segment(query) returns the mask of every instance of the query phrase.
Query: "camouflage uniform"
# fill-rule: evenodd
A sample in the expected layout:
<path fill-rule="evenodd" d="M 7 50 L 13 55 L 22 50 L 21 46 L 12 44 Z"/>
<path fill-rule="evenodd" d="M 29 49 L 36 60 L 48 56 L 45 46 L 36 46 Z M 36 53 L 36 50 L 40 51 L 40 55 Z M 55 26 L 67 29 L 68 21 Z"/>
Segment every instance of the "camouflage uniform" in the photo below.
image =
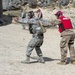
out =
<path fill-rule="evenodd" d="M 32 24 L 32 35 L 33 33 L 31 41 L 29 43 L 27 48 L 26 55 L 30 56 L 33 49 L 35 48 L 36 52 L 37 52 L 38 56 L 42 56 L 42 53 L 40 47 L 43 43 L 43 34 L 41 28 L 39 26 L 38 19 L 34 17 L 35 18 L 31 18 L 33 19 L 28 20 L 28 24 Z"/>
<path fill-rule="evenodd" d="M 75 32 L 74 34 L 73 30 L 69 29 L 70 30 L 66 30 L 61 33 L 61 37 L 62 37 L 60 44 L 61 52 L 61 60 L 63 63 L 66 59 L 67 53 L 67 48 L 69 48 L 70 56 L 70 60 L 73 61 L 75 60 L 75 53 L 74 48 L 74 44 Z"/>
<path fill-rule="evenodd" d="M 43 63 L 45 62 L 42 56 L 42 52 L 40 48 L 41 47 L 43 43 L 43 37 L 44 39 L 43 34 L 41 27 L 39 26 L 39 22 L 37 18 L 34 17 L 30 19 L 26 22 L 30 25 L 32 25 L 30 29 L 31 31 L 30 32 L 32 35 L 33 33 L 32 38 L 27 47 L 26 54 L 26 60 L 21 63 L 24 63 L 29 64 L 30 62 L 30 56 L 32 52 L 33 49 L 35 48 L 37 55 L 39 56 L 38 61 L 38 62 Z"/>

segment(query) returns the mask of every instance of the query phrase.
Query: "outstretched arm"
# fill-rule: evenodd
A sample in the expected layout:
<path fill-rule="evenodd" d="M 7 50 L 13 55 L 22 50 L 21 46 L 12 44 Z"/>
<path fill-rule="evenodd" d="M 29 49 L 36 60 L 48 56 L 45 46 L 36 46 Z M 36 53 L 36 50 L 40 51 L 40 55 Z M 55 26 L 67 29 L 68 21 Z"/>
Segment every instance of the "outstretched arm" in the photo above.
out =
<path fill-rule="evenodd" d="M 60 19 L 56 19 L 50 22 L 50 24 L 54 26 L 54 25 L 58 25 L 62 22 L 61 21 Z"/>

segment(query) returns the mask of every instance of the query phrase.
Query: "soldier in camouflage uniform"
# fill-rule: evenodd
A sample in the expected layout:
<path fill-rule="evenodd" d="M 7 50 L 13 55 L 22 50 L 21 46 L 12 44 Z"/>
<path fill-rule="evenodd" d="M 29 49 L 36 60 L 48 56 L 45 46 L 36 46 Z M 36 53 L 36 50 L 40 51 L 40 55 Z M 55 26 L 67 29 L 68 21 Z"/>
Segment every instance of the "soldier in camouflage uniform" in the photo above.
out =
<path fill-rule="evenodd" d="M 34 13 L 35 12 L 31 11 L 28 13 L 28 17 L 29 19 L 27 23 L 30 25 L 32 25 L 30 29 L 30 33 L 33 34 L 32 37 L 32 38 L 28 45 L 26 52 L 26 60 L 24 61 L 22 61 L 22 63 L 26 63 L 29 64 L 30 62 L 30 56 L 32 52 L 32 51 L 35 47 L 36 52 L 39 57 L 39 60 L 37 60 L 41 63 L 44 63 L 45 62 L 42 56 L 42 52 L 40 48 L 41 45 L 42 47 L 43 41 L 44 36 L 42 31 L 39 25 L 38 20 L 38 19 L 34 17 Z"/>
<path fill-rule="evenodd" d="M 59 21 L 58 27 L 59 26 L 58 28 L 60 33 L 61 33 L 61 37 L 62 37 L 60 44 L 61 54 L 61 61 L 57 64 L 63 64 L 63 65 L 67 64 L 66 58 L 67 56 L 67 52 L 69 48 L 70 55 L 70 59 L 72 64 L 75 64 L 75 56 L 74 43 L 75 34 L 73 30 L 72 24 L 69 18 L 64 16 L 63 15 L 62 11 L 58 11 L 58 13 L 57 11 L 55 15 Z"/>

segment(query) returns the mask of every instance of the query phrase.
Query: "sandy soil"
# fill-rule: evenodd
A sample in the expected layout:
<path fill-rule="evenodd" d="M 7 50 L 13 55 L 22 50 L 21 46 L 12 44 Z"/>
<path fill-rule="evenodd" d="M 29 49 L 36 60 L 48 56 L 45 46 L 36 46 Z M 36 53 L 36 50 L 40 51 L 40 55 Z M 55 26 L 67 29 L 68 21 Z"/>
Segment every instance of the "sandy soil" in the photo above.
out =
<path fill-rule="evenodd" d="M 75 65 L 70 64 L 66 65 L 59 65 L 56 63 L 60 61 L 60 50 L 59 45 L 61 37 L 60 39 L 60 33 L 59 33 L 57 28 L 51 28 L 47 29 L 47 32 L 45 34 L 44 42 L 42 47 L 41 47 L 45 61 L 46 61 L 45 64 L 37 63 L 36 60 L 32 59 L 31 60 L 32 63 L 28 65 L 29 64 L 22 64 L 21 61 L 25 60 L 25 53 L 28 43 L 30 40 L 32 35 L 30 34 L 29 33 L 28 28 L 26 25 L 26 30 L 23 30 L 21 24 L 12 24 L 5 26 L 1 26 L 0 29 L 0 75 L 74 75 L 75 73 Z M 37 56 L 35 51 L 34 49 L 31 56 L 34 57 L 38 58 L 37 57 Z M 48 17 L 48 14 L 47 13 L 49 12 L 45 13 L 46 11 L 45 9 L 44 14 L 47 14 Z M 69 51 L 67 56 L 68 58 L 69 56 Z M 45 18 L 49 19 L 46 17 L 45 17 Z M 68 59 L 69 61 L 69 58 Z"/>

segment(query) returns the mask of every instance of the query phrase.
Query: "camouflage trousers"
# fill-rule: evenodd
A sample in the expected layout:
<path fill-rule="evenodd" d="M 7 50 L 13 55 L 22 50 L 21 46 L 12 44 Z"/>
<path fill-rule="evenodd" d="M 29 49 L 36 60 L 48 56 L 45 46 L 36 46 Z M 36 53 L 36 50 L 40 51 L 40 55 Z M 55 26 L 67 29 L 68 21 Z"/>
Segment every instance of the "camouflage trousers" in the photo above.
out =
<path fill-rule="evenodd" d="M 35 38 L 32 38 L 28 45 L 26 52 L 26 55 L 30 56 L 33 50 L 34 49 L 35 49 L 38 56 L 42 56 L 42 52 L 40 48 L 43 43 L 43 39 L 39 39 L 34 37 Z"/>
<path fill-rule="evenodd" d="M 74 43 L 75 33 L 71 30 L 66 30 L 62 32 L 61 35 L 62 38 L 60 43 L 61 55 L 61 61 L 66 61 L 67 53 L 68 49 L 69 50 L 70 56 L 70 60 L 73 61 L 75 60 L 75 56 Z"/>

